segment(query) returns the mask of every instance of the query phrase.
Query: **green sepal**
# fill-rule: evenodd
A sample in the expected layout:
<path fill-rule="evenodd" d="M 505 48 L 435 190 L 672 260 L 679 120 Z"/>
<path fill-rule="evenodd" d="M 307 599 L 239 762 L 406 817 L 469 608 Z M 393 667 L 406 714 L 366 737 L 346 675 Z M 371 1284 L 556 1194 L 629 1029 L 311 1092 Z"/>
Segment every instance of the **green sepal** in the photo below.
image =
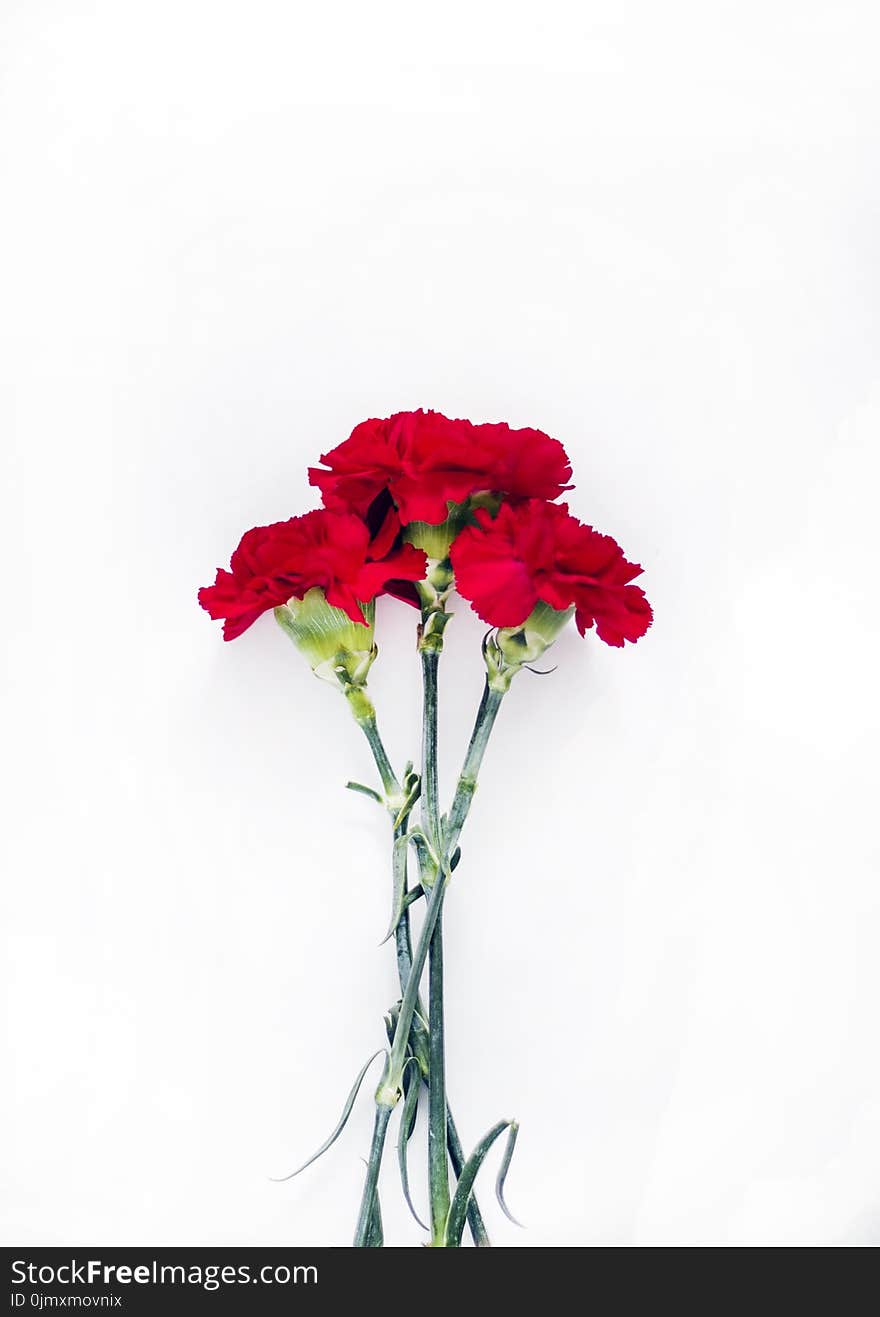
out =
<path fill-rule="evenodd" d="M 374 643 L 375 602 L 359 604 L 365 621 L 362 625 L 352 621 L 344 611 L 329 604 L 322 589 L 314 586 L 300 599 L 293 597 L 285 604 L 274 609 L 275 619 L 303 653 L 316 675 L 330 681 L 339 681 L 344 685 L 362 686 L 377 652 Z"/>
<path fill-rule="evenodd" d="M 574 606 L 562 611 L 555 609 L 540 600 L 527 619 L 519 627 L 501 628 L 496 632 L 496 643 L 505 661 L 511 665 L 520 666 L 536 661 L 552 645 L 574 614 Z"/>
<path fill-rule="evenodd" d="M 444 586 L 443 577 L 437 574 L 436 568 L 448 559 L 450 546 L 462 528 L 472 520 L 468 502 L 457 504 L 449 502 L 447 519 L 437 525 L 419 521 L 410 522 L 404 529 L 403 536 L 404 540 L 423 550 L 429 560 L 429 573 L 433 567 L 437 585 Z M 451 583 L 451 573 L 445 588 Z"/>

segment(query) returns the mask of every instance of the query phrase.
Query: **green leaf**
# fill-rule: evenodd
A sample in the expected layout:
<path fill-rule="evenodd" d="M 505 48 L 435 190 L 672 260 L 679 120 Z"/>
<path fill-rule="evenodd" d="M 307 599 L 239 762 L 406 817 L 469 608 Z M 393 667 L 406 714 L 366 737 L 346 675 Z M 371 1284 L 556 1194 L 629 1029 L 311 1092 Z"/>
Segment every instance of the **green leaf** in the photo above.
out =
<path fill-rule="evenodd" d="M 481 1140 L 463 1167 L 457 1185 L 450 1207 L 445 1229 L 445 1242 L 447 1247 L 460 1247 L 467 1213 L 467 1205 L 478 1172 L 490 1149 L 499 1136 L 516 1122 L 505 1120 L 494 1125 Z"/>
<path fill-rule="evenodd" d="M 388 1056 L 387 1050 L 383 1048 L 374 1053 L 363 1066 L 357 1076 L 347 1098 L 339 1121 L 329 1137 L 314 1154 L 295 1171 L 284 1177 L 269 1177 L 273 1182 L 280 1183 L 288 1181 L 298 1175 L 327 1151 L 341 1134 L 350 1115 L 361 1085 L 368 1069 L 377 1056 L 382 1055 Z"/>
<path fill-rule="evenodd" d="M 349 780 L 346 784 L 346 789 L 366 795 L 380 804 L 384 804 L 382 797 L 379 793 L 372 788 L 363 784 Z"/>
<path fill-rule="evenodd" d="M 412 1201 L 408 1177 L 407 1146 L 416 1125 L 419 1097 L 422 1078 L 417 1059 L 413 1056 L 407 1061 L 404 1073 L 404 1086 L 406 1094 L 401 1117 L 398 1145 L 398 1161 L 402 1186 L 405 1200 L 415 1220 L 425 1231 L 429 1228 L 418 1215 Z M 413 1064 L 416 1068 L 407 1081 L 407 1072 Z"/>
<path fill-rule="evenodd" d="M 395 830 L 404 825 L 410 814 L 414 805 L 421 793 L 421 780 L 418 775 L 410 774 L 405 781 L 404 785 L 405 799 L 394 821 L 393 826 Z"/>
<path fill-rule="evenodd" d="M 408 837 L 412 841 L 417 853 L 419 866 L 423 875 L 437 872 L 440 868 L 440 860 L 430 845 L 423 831 L 419 828 L 414 828 L 409 832 Z"/>
<path fill-rule="evenodd" d="M 395 838 L 393 845 L 392 870 L 392 910 L 390 923 L 387 931 L 380 944 L 383 945 L 393 934 L 406 908 L 407 882 L 407 850 L 409 838 L 406 834 Z"/>
<path fill-rule="evenodd" d="M 410 1050 L 419 1064 L 423 1077 L 427 1079 L 429 1072 L 429 1032 L 428 1025 L 416 1010 L 413 1015 L 408 1043 Z"/>
<path fill-rule="evenodd" d="M 497 1199 L 502 1210 L 507 1218 L 514 1224 L 522 1228 L 522 1223 L 517 1220 L 510 1211 L 504 1198 L 504 1187 L 514 1151 L 520 1126 L 514 1121 L 510 1123 L 507 1142 L 502 1162 L 496 1180 L 495 1190 Z"/>
<path fill-rule="evenodd" d="M 384 1017 L 384 1021 L 389 1043 L 393 1043 L 398 1019 L 400 1012 L 401 1002 L 399 999 L 386 1013 Z"/>

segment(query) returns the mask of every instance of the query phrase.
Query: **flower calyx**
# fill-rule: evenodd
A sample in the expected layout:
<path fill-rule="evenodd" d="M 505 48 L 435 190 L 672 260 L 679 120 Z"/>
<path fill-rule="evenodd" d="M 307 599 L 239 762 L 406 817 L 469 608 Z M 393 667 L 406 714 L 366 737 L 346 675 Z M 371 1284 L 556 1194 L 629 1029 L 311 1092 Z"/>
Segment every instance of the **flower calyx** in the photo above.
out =
<path fill-rule="evenodd" d="M 369 670 L 378 653 L 374 640 L 375 606 L 373 602 L 361 604 L 363 624 L 354 623 L 346 612 L 328 603 L 323 590 L 314 586 L 300 599 L 293 597 L 273 610 L 276 621 L 297 646 L 319 678 L 346 688 L 360 689 L 365 686 Z"/>

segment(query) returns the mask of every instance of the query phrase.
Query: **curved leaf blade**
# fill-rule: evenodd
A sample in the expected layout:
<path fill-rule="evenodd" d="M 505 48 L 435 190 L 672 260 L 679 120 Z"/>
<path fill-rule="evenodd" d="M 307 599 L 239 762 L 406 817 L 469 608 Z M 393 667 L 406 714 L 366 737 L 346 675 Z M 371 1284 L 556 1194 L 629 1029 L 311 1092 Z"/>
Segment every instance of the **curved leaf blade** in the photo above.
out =
<path fill-rule="evenodd" d="M 419 1216 L 412 1201 L 408 1173 L 407 1147 L 416 1125 L 419 1097 L 421 1085 L 421 1074 L 418 1062 L 415 1057 L 411 1057 L 406 1063 L 405 1074 L 411 1065 L 416 1065 L 415 1073 L 411 1074 L 408 1082 L 404 1079 L 406 1094 L 401 1117 L 398 1146 L 398 1162 L 402 1187 L 405 1200 L 414 1219 L 425 1230 L 430 1229 Z"/>
<path fill-rule="evenodd" d="M 282 1183 L 294 1178 L 324 1154 L 333 1144 L 339 1136 L 344 1128 L 350 1115 L 362 1083 L 367 1071 L 374 1060 L 380 1055 L 387 1055 L 387 1050 L 383 1048 L 378 1050 L 371 1056 L 360 1070 L 348 1095 L 340 1118 L 336 1126 L 328 1138 L 314 1154 L 295 1171 L 283 1177 L 269 1177 L 274 1183 Z"/>
<path fill-rule="evenodd" d="M 424 891 L 420 883 L 407 891 L 404 900 L 404 909 L 408 909 L 414 902 L 424 896 Z"/>
<path fill-rule="evenodd" d="M 396 837 L 393 844 L 392 865 L 392 910 L 390 922 L 388 929 L 380 944 L 387 942 L 393 934 L 401 918 L 406 907 L 407 885 L 407 853 L 408 839 L 406 835 Z"/>
<path fill-rule="evenodd" d="M 364 795 L 380 804 L 384 803 L 381 795 L 371 787 L 354 781 L 349 781 L 345 784 L 347 789 Z"/>
<path fill-rule="evenodd" d="M 510 1124 L 508 1137 L 502 1162 L 496 1179 L 495 1190 L 498 1202 L 506 1217 L 518 1227 L 523 1228 L 522 1223 L 515 1218 L 507 1206 L 504 1196 L 504 1188 L 514 1151 L 519 1131 L 518 1122 L 514 1121 Z"/>
<path fill-rule="evenodd" d="M 444 1234 L 446 1245 L 452 1247 L 460 1246 L 467 1213 L 467 1206 L 476 1176 L 487 1154 L 500 1135 L 515 1122 L 508 1120 L 503 1120 L 494 1125 L 480 1141 L 462 1169 L 450 1207 Z"/>
<path fill-rule="evenodd" d="M 393 823 L 393 828 L 396 830 L 404 826 L 413 808 L 421 793 L 421 780 L 418 775 L 412 774 L 407 778 L 408 788 L 406 782 L 404 787 L 405 793 L 404 801 Z"/>

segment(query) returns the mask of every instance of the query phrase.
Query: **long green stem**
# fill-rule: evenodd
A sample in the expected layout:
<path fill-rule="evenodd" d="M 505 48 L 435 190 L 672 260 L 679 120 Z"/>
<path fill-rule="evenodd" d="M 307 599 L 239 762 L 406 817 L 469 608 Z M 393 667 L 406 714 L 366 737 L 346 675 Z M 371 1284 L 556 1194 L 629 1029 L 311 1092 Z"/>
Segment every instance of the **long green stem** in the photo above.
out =
<path fill-rule="evenodd" d="M 369 745 L 386 794 L 393 795 L 399 794 L 400 788 L 397 778 L 392 767 L 379 732 L 375 716 L 375 715 L 359 721 Z"/>
<path fill-rule="evenodd" d="M 447 857 L 453 854 L 469 812 L 476 789 L 478 776 L 487 744 L 505 693 L 491 688 L 487 679 L 468 748 L 459 778 L 444 834 L 444 847 Z"/>
<path fill-rule="evenodd" d="M 395 933 L 398 965 L 402 991 L 409 976 L 412 959 L 411 929 L 408 909 L 400 919 Z M 457 1179 L 466 1159 L 447 1096 L 447 1142 L 450 1160 Z M 467 1210 L 469 1228 L 476 1248 L 491 1247 L 490 1241 L 475 1194 L 471 1193 Z M 423 1015 L 421 1005 L 417 1004 L 417 1010 Z"/>
<path fill-rule="evenodd" d="M 445 1087 L 445 1062 L 443 989 L 444 983 L 442 914 L 441 909 L 431 940 L 429 971 L 429 1042 L 428 1153 L 432 1240 L 433 1246 L 443 1246 L 445 1241 L 445 1228 L 450 1202 L 447 1150 L 447 1105 Z"/>
<path fill-rule="evenodd" d="M 353 1243 L 355 1247 L 368 1247 L 372 1232 L 373 1215 L 377 1209 L 377 1185 L 386 1134 L 392 1108 L 377 1103 L 375 1115 L 374 1128 L 366 1179 Z"/>
<path fill-rule="evenodd" d="M 374 711 L 370 705 L 368 709 L 355 709 L 353 704 L 353 710 L 364 732 L 372 753 L 386 793 L 397 797 L 401 791 L 377 727 Z M 398 972 L 401 989 L 405 999 L 412 975 L 414 961 L 409 911 L 405 910 L 399 921 L 395 932 Z M 459 1175 L 465 1160 L 464 1153 L 447 1099 L 445 1112 L 446 1140 L 455 1175 Z M 475 1194 L 471 1193 L 468 1204 L 468 1223 L 476 1247 L 490 1247 L 490 1242 Z M 414 1007 L 424 1019 L 425 1013 L 418 995 L 418 985 L 424 965 L 425 956 L 423 951 L 415 978 L 416 989 Z M 469 768 L 472 772 L 479 768 L 482 751 L 476 761 L 470 748 L 461 774 Z M 400 1028 L 401 1018 L 404 1012 L 404 1003 L 402 1003 L 395 1039 L 408 1037 Z M 400 835 L 406 831 L 408 820 L 400 820 L 394 835 Z M 381 1160 L 385 1129 L 379 1134 L 378 1155 Z M 471 744 L 472 749 L 476 737 L 483 705 L 481 707 Z M 464 821 L 463 814 L 455 836 L 456 843 Z M 450 855 L 454 847 L 449 845 L 446 853 Z M 436 769 L 436 751 L 433 756 L 433 763 Z M 420 945 L 424 945 L 425 928 Z M 410 1022 L 414 1011 L 410 1008 Z M 436 791 L 432 799 L 437 800 Z"/>
<path fill-rule="evenodd" d="M 439 651 L 433 648 L 420 650 L 423 680 L 422 782 L 422 814 L 425 831 L 436 855 L 440 856 L 440 824 L 437 747 L 438 737 L 438 679 Z"/>
<path fill-rule="evenodd" d="M 429 1044 L 428 1157 L 432 1246 L 443 1246 L 450 1202 L 447 1151 L 447 1128 L 445 1078 L 442 905 L 431 937 L 429 977 Z M 422 793 L 423 826 L 441 866 L 431 881 L 445 883 L 441 851 L 443 843 L 440 832 L 438 776 L 438 679 L 439 649 L 421 649 L 423 684 Z"/>
<path fill-rule="evenodd" d="M 444 895 L 444 880 L 442 876 L 435 881 L 428 897 L 425 918 L 413 957 L 409 976 L 401 1003 L 385 1075 L 380 1085 L 380 1094 L 384 1091 L 386 1097 L 399 1096 L 409 1039 L 409 1033 L 418 1000 L 418 988 L 427 958 L 431 939 L 439 917 Z"/>
<path fill-rule="evenodd" d="M 444 881 L 441 875 L 431 890 L 424 923 L 416 949 L 397 1019 L 391 1047 L 376 1093 L 376 1119 L 367 1177 L 362 1198 L 354 1246 L 365 1246 L 366 1233 L 372 1214 L 372 1201 L 390 1115 L 401 1096 L 411 1027 L 418 998 L 418 986 L 426 963 L 430 942 L 442 905 Z"/>

